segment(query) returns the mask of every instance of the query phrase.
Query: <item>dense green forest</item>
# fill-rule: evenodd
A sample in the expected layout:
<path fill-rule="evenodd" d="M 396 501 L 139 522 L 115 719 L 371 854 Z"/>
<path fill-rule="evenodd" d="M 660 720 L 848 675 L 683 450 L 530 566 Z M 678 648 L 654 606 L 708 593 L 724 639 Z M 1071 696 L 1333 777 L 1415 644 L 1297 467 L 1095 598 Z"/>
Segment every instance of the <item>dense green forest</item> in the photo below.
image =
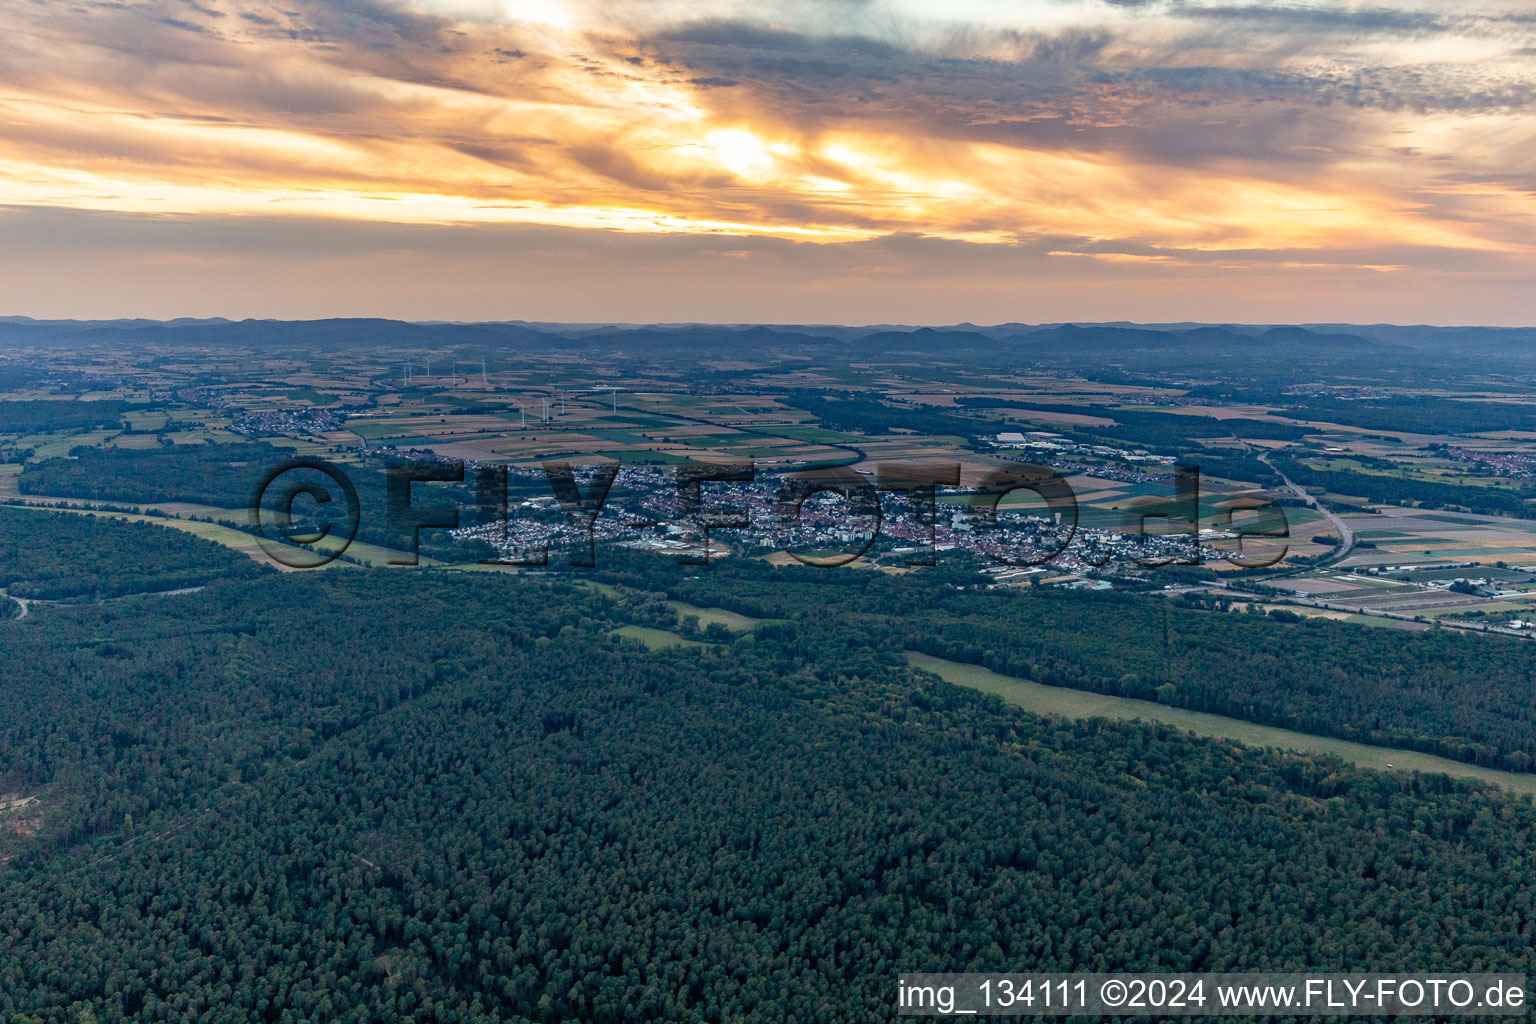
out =
<path fill-rule="evenodd" d="M 1278 485 L 1279 481 L 1274 471 L 1251 454 L 1233 448 L 1216 448 L 1212 449 L 1195 449 L 1183 453 L 1181 459 L 1198 467 L 1203 478 L 1217 477 L 1240 482 L 1253 482 L 1268 486 Z"/>
<path fill-rule="evenodd" d="M 1063 592 L 1051 587 L 1005 592 L 966 589 L 962 571 L 894 577 L 879 573 L 773 567 L 753 561 L 719 562 L 701 574 L 656 558 L 606 551 L 598 563 L 604 579 L 659 590 L 685 601 L 775 620 L 809 613 L 838 616 L 879 634 L 889 650 L 913 649 L 1045 683 L 1149 699 L 1267 724 L 1376 744 L 1405 747 L 1514 770 L 1536 769 L 1536 647 L 1520 642 L 1445 630 L 1408 634 L 1322 619 L 1286 624 L 1261 616 L 1182 607 L 1160 597 Z"/>
<path fill-rule="evenodd" d="M 1390 398 L 1349 400 L 1314 397 L 1285 409 L 1284 415 L 1298 419 L 1319 420 L 1377 430 L 1403 431 L 1430 434 L 1463 434 L 1502 431 L 1536 431 L 1536 412 L 1526 403 L 1464 400 L 1415 395 L 1395 395 Z"/>
<path fill-rule="evenodd" d="M 143 410 L 160 407 L 154 404 L 136 404 L 113 400 L 89 401 L 50 399 L 46 400 L 16 400 L 0 401 L 0 434 L 26 434 L 76 430 L 98 427 L 116 427 L 122 424 L 124 413 L 131 409 Z"/>
<path fill-rule="evenodd" d="M 1014 418 L 1028 419 L 1030 411 L 1096 416 L 1114 419 L 1114 426 L 1085 426 L 1044 422 L 1053 431 L 1120 444 L 1128 444 L 1169 452 L 1182 452 L 1190 448 L 1194 439 L 1234 437 L 1299 441 L 1307 432 L 1304 428 L 1290 424 L 1245 418 L 1218 419 L 1210 416 L 1146 409 L 1097 407 L 977 397 L 960 397 L 955 400 L 963 408 L 1006 411 Z"/>
<path fill-rule="evenodd" d="M 21 598 L 46 600 L 97 599 L 198 587 L 222 579 L 250 578 L 265 570 L 249 557 L 209 540 L 147 522 L 0 506 L 0 587 Z"/>
<path fill-rule="evenodd" d="M 820 392 L 796 391 L 788 393 L 784 401 L 815 416 L 826 427 L 881 436 L 897 429 L 926 434 L 958 436 L 973 441 L 1008 428 L 1009 420 L 1029 419 L 1029 412 L 1089 414 L 1115 419 L 1113 426 L 1081 426 L 1048 422 L 1040 424 L 1084 442 L 1134 446 L 1179 454 L 1201 450 L 1197 439 L 1237 437 L 1300 440 L 1308 431 L 1295 425 L 1250 419 L 1225 419 L 1152 410 L 1091 407 L 977 397 L 957 397 L 955 410 L 909 404 L 897 405 L 858 395 L 829 396 Z M 1252 474 L 1239 479 L 1256 479 Z"/>
<path fill-rule="evenodd" d="M 0 1015 L 12 1021 L 286 1021 L 820 1021 L 889 1019 L 898 970 L 1334 969 L 1529 969 L 1536 898 L 1529 890 L 1531 806 L 1444 778 L 1375 776 L 1325 760 L 1260 752 L 1149 727 L 1044 720 L 906 668 L 884 625 L 804 608 L 725 643 L 654 653 L 610 633 L 618 622 L 658 623 L 672 615 L 654 596 L 502 574 L 340 570 L 213 586 L 196 597 L 52 608 L 0 628 L 13 668 L 0 698 L 0 776 L 7 791 L 38 796 L 37 836 L 7 835 L 9 864 L 0 877 Z"/>
<path fill-rule="evenodd" d="M 117 501 L 139 503 L 185 502 L 234 509 L 246 509 L 262 473 L 292 457 L 294 451 L 262 442 L 168 446 L 149 450 L 85 447 L 75 448 L 70 454 L 27 464 L 19 478 L 19 488 L 23 494 L 54 495 L 98 501 Z"/>
<path fill-rule="evenodd" d="M 294 457 L 294 449 L 258 442 L 166 446 L 151 450 L 79 447 L 68 455 L 26 464 L 18 479 L 21 493 L 94 501 L 144 504 L 179 502 L 209 505 L 231 512 L 226 518 L 243 527 L 256 488 L 265 475 Z M 357 490 L 359 506 L 358 540 L 400 550 L 410 548 L 410 529 L 391 530 L 386 465 L 347 465 L 341 469 Z M 412 506 L 418 509 L 447 509 L 473 503 L 474 477 L 466 472 L 463 484 L 423 483 L 412 487 Z M 283 475 L 281 482 L 264 493 L 263 508 L 275 508 L 288 485 L 303 482 L 318 484 L 332 499 L 320 520 L 341 518 L 346 502 L 338 484 L 321 473 L 302 468 Z M 454 543 L 442 532 L 424 531 L 420 549 L 430 557 L 470 562 L 491 553 L 483 546 Z M 294 504 L 295 520 L 302 525 L 306 511 L 317 509 L 308 497 L 301 497 Z M 277 539 L 277 531 L 269 525 L 269 536 Z"/>
<path fill-rule="evenodd" d="M 459 590 L 480 596 L 474 621 L 459 617 L 449 629 L 446 591 L 437 591 L 438 618 L 423 626 L 413 620 L 420 584 L 411 572 L 344 569 L 225 583 L 191 595 L 127 599 L 96 605 L 46 606 L 7 626 L 3 640 L 11 672 L 0 700 L 0 792 L 50 791 L 50 810 L 39 834 L 21 837 L 0 831 L 0 856 L 23 856 L 74 844 L 119 826 L 126 814 L 147 825 L 160 813 L 201 806 L 222 787 L 257 778 L 275 759 L 306 756 L 316 744 L 463 671 L 469 654 L 513 635 L 517 644 L 579 622 L 612 602 L 580 587 L 554 583 L 537 591 L 546 600 L 533 610 L 491 609 L 486 585 L 466 573 Z M 109 695 L 111 707 L 96 705 L 92 695 Z"/>
<path fill-rule="evenodd" d="M 1322 488 L 1334 493 L 1362 497 L 1371 502 L 1437 508 L 1460 507 L 1476 513 L 1513 515 L 1525 518 L 1536 515 L 1536 508 L 1528 503 L 1529 492 L 1494 486 L 1466 485 L 1419 480 L 1396 474 L 1374 474 L 1345 469 L 1322 469 L 1297 459 L 1283 459 L 1279 464 L 1282 471 L 1294 481 L 1305 486 Z"/>
<path fill-rule="evenodd" d="M 806 411 L 826 428 L 875 435 L 888 434 L 895 429 L 942 436 L 955 436 L 973 440 L 980 436 L 997 433 L 998 422 L 917 405 L 894 405 L 858 394 L 832 395 L 819 391 L 789 391 L 783 400 L 792 407 Z"/>

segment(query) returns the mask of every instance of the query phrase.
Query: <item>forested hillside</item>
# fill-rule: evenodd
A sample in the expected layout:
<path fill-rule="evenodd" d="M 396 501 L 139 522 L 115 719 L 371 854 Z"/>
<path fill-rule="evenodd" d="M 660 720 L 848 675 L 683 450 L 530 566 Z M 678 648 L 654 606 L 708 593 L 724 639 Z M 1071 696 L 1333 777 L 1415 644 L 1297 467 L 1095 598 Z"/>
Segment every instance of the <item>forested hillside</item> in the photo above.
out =
<path fill-rule="evenodd" d="M 87 401 L 51 399 L 47 400 L 12 400 L 0 401 L 0 434 L 25 434 L 63 430 L 80 430 L 95 427 L 117 427 L 122 424 L 125 412 L 131 409 L 143 410 L 160 407 L 157 403 L 134 404 L 113 400 Z"/>
<path fill-rule="evenodd" d="M 1369 501 L 1401 504 L 1430 508 L 1465 508 L 1475 513 L 1491 515 L 1510 515 L 1525 518 L 1536 516 L 1536 507 L 1530 504 L 1531 489 L 1525 486 L 1518 490 L 1490 483 L 1486 486 L 1443 483 L 1415 478 L 1401 472 L 1368 473 L 1347 469 L 1318 468 L 1300 459 L 1285 459 L 1280 462 L 1281 469 L 1297 483 L 1339 494 L 1364 498 Z"/>
<path fill-rule="evenodd" d="M 63 512 L 0 506 L 0 586 L 17 597 L 43 600 L 98 599 L 203 586 L 216 580 L 250 578 L 265 570 L 252 559 L 215 542 L 152 523 Z"/>
<path fill-rule="evenodd" d="M 292 457 L 294 451 L 262 442 L 171 446 L 151 450 L 81 447 L 66 455 L 27 464 L 19 477 L 19 488 L 23 494 L 53 495 L 101 501 L 118 501 L 135 503 L 188 502 L 241 510 L 249 505 L 252 492 L 264 472 Z"/>
<path fill-rule="evenodd" d="M 1288 624 L 1267 617 L 1182 607 L 1159 597 L 1064 592 L 1052 587 L 999 592 L 964 587 L 964 573 L 892 577 L 881 573 L 771 566 L 746 560 L 719 561 L 702 573 L 652 558 L 613 551 L 600 562 L 605 578 L 670 594 L 697 605 L 722 607 L 765 618 L 836 614 L 873 632 L 888 649 L 909 648 L 1045 683 L 1148 699 L 1302 731 L 1438 754 L 1465 761 L 1522 771 L 1536 767 L 1536 645 L 1446 630 L 1409 634 L 1320 619 Z"/>
<path fill-rule="evenodd" d="M 318 744 L 365 721 L 369 716 L 419 696 L 441 681 L 486 671 L 491 653 L 576 624 L 613 603 L 585 589 L 559 585 L 540 587 L 533 607 L 497 607 L 507 592 L 475 577 L 455 578 L 456 588 L 434 588 L 411 573 L 343 570 L 224 584 L 182 597 L 128 599 L 100 605 L 44 607 L 23 620 L 0 624 L 8 672 L 0 696 L 0 792 L 41 793 L 46 812 L 35 835 L 0 831 L 0 856 L 23 858 L 109 834 L 129 816 L 146 825 L 171 812 L 202 809 L 227 786 L 254 781 L 282 758 L 305 758 Z M 472 618 L 459 613 L 459 597 L 475 610 Z"/>
<path fill-rule="evenodd" d="M 151 450 L 80 447 L 65 455 L 26 464 L 17 480 L 22 494 L 133 504 L 188 503 L 214 506 L 243 526 L 257 487 L 296 456 L 294 449 L 261 442 L 169 446 Z M 388 485 L 384 468 L 349 464 L 342 471 L 358 492 L 358 540 L 400 550 L 410 549 L 412 532 L 407 528 L 390 530 Z M 302 482 L 318 485 L 333 503 L 321 511 L 340 518 L 348 506 L 338 481 L 307 468 L 283 473 L 281 483 L 263 491 L 263 508 L 277 508 L 289 486 Z M 415 485 L 412 507 L 450 509 L 471 501 L 474 482 L 471 474 L 463 484 Z M 490 554 L 483 546 L 453 543 L 443 533 L 426 531 L 421 536 L 423 550 L 447 559 L 470 560 Z M 293 506 L 296 521 L 303 523 L 306 511 L 317 507 L 309 497 L 301 497 Z"/>
<path fill-rule="evenodd" d="M 1042 720 L 907 669 L 879 620 L 843 621 L 810 607 L 727 642 L 654 654 L 610 632 L 621 621 L 657 623 L 665 607 L 644 596 L 493 574 L 345 570 L 215 586 L 197 596 L 48 609 L 0 628 L 9 657 L 0 707 L 3 788 L 39 798 L 18 817 L 41 830 L 31 845 L 15 836 L 0 883 L 0 1015 L 15 1021 L 187 1021 L 804 1021 L 889 1019 L 895 971 L 1041 969 L 1529 969 L 1535 906 L 1528 841 L 1536 816 L 1528 804 L 1443 779 L 1368 775 L 1329 761 L 1262 753 L 1151 728 Z"/>

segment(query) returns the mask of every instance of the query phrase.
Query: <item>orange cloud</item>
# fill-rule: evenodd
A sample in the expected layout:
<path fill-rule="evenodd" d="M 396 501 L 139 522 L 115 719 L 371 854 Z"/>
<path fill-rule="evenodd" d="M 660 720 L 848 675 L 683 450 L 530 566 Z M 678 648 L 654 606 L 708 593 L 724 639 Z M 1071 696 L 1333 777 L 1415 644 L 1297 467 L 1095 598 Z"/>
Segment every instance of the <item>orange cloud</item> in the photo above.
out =
<path fill-rule="evenodd" d="M 396 224 L 520 224 L 632 233 L 756 236 L 835 245 L 901 235 L 1006 247 L 1048 239 L 1046 251 L 1089 255 L 1102 262 L 1178 265 L 1220 252 L 1298 265 L 1402 267 L 1444 251 L 1528 256 L 1536 189 L 1522 174 L 1536 145 L 1519 104 L 1529 73 L 1502 55 L 1519 41 L 1449 7 L 1331 28 L 1327 18 L 1295 16 L 1278 29 L 1258 4 L 1176 15 L 1071 3 L 1050 6 L 1050 20 L 1028 29 L 1000 23 L 996 5 L 974 4 L 969 26 L 921 19 L 916 4 L 780 4 L 786 23 L 767 23 L 753 5 L 720 2 L 706 21 L 697 5 L 590 5 L 571 0 L 445 0 L 433 4 L 154 0 L 125 5 L 14 5 L 0 16 L 10 51 L 0 59 L 0 203 L 129 214 L 239 217 L 281 214 Z M 1445 83 L 1481 82 L 1481 104 L 1406 76 L 1407 59 L 1434 60 Z M 1416 111 L 1384 99 L 1393 83 L 1414 82 Z M 1361 264 L 1359 249 L 1408 254 Z M 911 31 L 879 33 L 906 16 Z"/>

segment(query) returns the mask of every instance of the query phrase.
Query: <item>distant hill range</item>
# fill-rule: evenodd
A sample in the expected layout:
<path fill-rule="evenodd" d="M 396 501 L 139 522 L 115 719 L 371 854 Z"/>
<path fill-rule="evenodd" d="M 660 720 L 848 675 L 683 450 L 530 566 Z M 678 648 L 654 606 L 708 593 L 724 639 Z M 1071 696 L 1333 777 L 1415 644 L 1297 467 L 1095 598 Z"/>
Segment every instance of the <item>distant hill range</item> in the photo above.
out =
<path fill-rule="evenodd" d="M 695 354 L 715 348 L 721 355 L 797 351 L 859 355 L 1038 358 L 1049 362 L 1134 357 L 1153 361 L 1231 362 L 1312 359 L 1333 362 L 1396 357 L 1411 362 L 1473 357 L 1526 362 L 1536 356 L 1536 328 L 1458 327 L 1326 324 L 1293 325 L 1081 323 L 926 326 L 897 325 L 691 324 L 571 324 L 519 321 L 471 323 L 419 322 L 364 318 L 289 321 L 208 319 L 41 320 L 0 316 L 0 344 L 28 346 L 155 345 L 223 346 L 334 351 L 358 347 L 415 349 L 458 348 L 625 352 L 632 355 Z"/>

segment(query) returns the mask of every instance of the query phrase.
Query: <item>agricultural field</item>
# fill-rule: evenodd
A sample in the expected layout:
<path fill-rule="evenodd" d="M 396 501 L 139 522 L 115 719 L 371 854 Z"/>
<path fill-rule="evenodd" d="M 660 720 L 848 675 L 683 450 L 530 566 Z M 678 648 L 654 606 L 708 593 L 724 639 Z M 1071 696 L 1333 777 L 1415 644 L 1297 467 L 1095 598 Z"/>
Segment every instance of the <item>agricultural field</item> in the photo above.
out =
<path fill-rule="evenodd" d="M 1536 795 L 1536 776 L 1480 767 L 1415 751 L 1368 745 L 1261 725 L 1228 717 L 1168 707 L 1158 703 L 1048 686 L 1003 675 L 981 668 L 909 651 L 907 661 L 915 667 L 936 674 L 947 681 L 999 697 L 1002 701 L 1038 714 L 1071 719 L 1103 719 L 1163 724 L 1200 737 L 1234 741 L 1250 746 L 1326 756 L 1378 771 L 1423 772 L 1484 781 L 1521 795 Z"/>
<path fill-rule="evenodd" d="M 782 349 L 755 343 L 750 358 L 705 359 L 663 346 L 636 356 L 619 345 L 548 346 L 515 352 L 482 345 L 250 351 L 195 346 L 127 351 L 106 345 L 0 396 L 17 427 L 0 435 L 0 501 L 87 505 L 212 523 L 243 535 L 247 519 L 233 488 L 225 505 L 169 493 L 152 501 L 49 492 L 28 484 L 46 464 L 91 448 L 143 454 L 260 442 L 298 457 L 322 459 L 363 472 L 403 459 L 509 466 L 523 496 L 543 489 L 541 464 L 621 465 L 615 503 L 638 519 L 666 514 L 656 474 L 687 463 L 753 463 L 764 477 L 809 467 L 846 466 L 872 480 L 891 462 L 959 465 L 961 485 L 937 488 L 936 548 L 993 558 L 973 515 L 987 504 L 977 488 L 994 474 L 1027 463 L 1061 475 L 1077 503 L 1076 532 L 1049 574 L 1011 584 L 1156 588 L 1158 578 L 1138 564 L 1146 546 L 1174 552 L 1196 528 L 1202 532 L 1197 586 L 1261 587 L 1253 596 L 1309 610 L 1396 623 L 1523 615 L 1535 589 L 1522 570 L 1536 568 L 1536 466 L 1524 453 L 1535 433 L 1516 394 L 1475 387 L 1373 388 L 1351 403 L 1330 392 L 1220 398 L 1186 382 L 1019 364 L 981 372 L 972 355 L 952 360 L 842 355 L 798 337 Z M 1285 552 L 1280 564 L 1259 572 L 1224 561 L 1238 549 L 1239 510 L 1279 500 L 1289 535 L 1243 541 L 1243 551 Z M 885 540 L 855 564 L 904 572 L 901 551 L 923 540 L 899 494 L 882 496 Z M 1049 552 L 1038 496 L 1014 489 L 998 505 L 1005 534 Z M 725 550 L 779 558 L 772 531 L 757 527 L 719 536 Z M 823 514 L 823 538 L 800 537 L 799 549 L 833 554 L 859 532 Z M 1199 504 L 1174 503 L 1172 466 L 1200 466 Z M 686 552 L 697 539 L 612 530 L 608 539 Z M 374 536 L 360 540 L 351 555 L 363 563 L 386 563 L 393 551 Z M 27 417 L 36 402 L 80 425 L 59 430 Z M 434 561 L 474 561 L 444 549 Z M 230 546 L 249 547 L 248 536 L 227 535 Z M 769 506 L 748 500 L 755 517 Z"/>

